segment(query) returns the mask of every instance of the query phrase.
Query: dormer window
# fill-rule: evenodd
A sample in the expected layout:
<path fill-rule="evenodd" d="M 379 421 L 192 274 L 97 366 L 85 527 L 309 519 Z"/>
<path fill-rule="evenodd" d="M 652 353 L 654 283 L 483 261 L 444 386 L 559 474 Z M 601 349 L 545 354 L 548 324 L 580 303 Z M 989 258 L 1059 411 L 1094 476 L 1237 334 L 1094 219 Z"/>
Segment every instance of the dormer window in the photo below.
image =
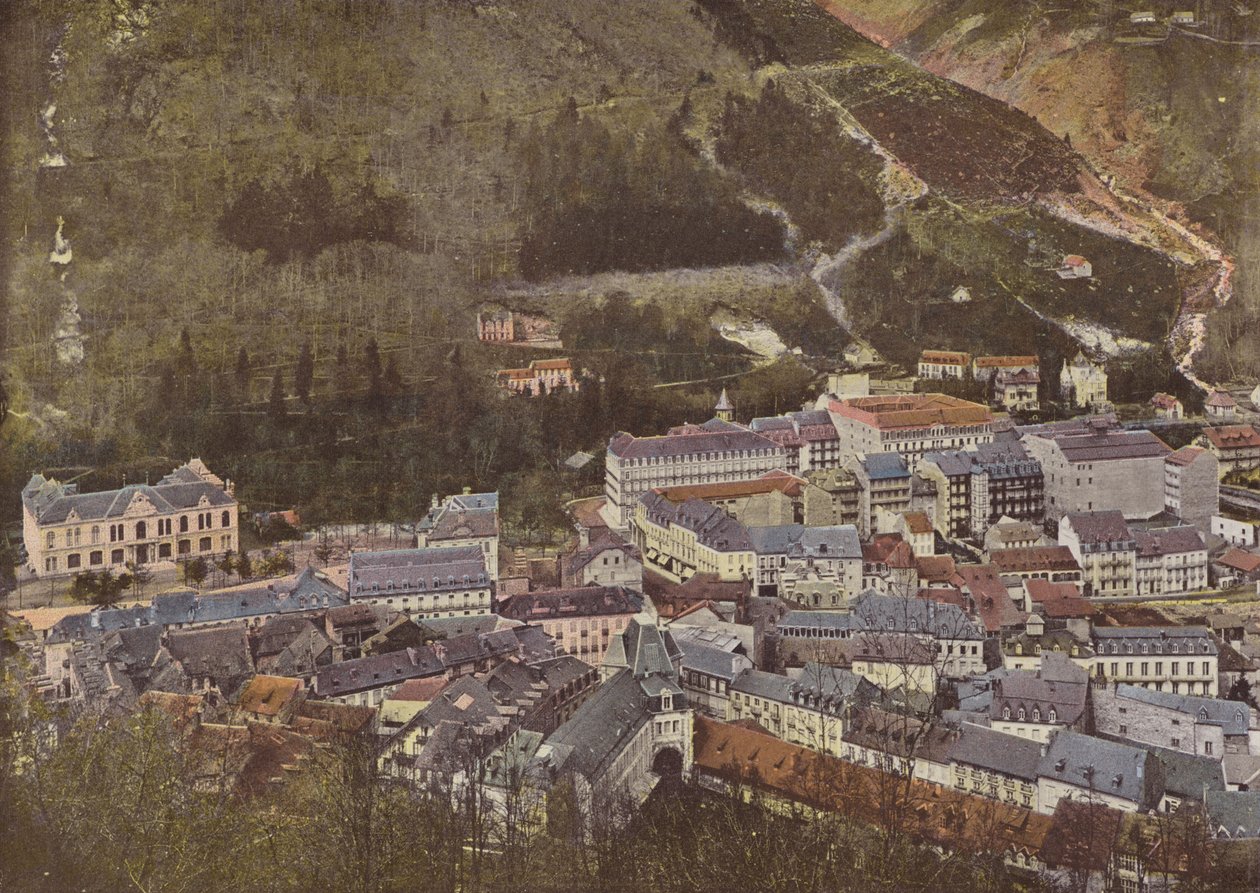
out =
<path fill-rule="evenodd" d="M 1207 721 L 1208 715 L 1206 708 L 1201 708 L 1199 712 L 1199 717 L 1200 721 Z"/>
<path fill-rule="evenodd" d="M 1003 707 L 1002 715 L 1004 720 L 1010 720 L 1011 716 L 1011 711 L 1009 707 Z"/>
<path fill-rule="evenodd" d="M 668 692 L 664 692 L 661 696 L 661 706 L 663 711 L 668 711 L 673 709 L 672 700 L 672 694 Z"/>
<path fill-rule="evenodd" d="M 1041 714 L 1039 708 L 1035 707 L 1032 712 L 1032 718 L 1033 722 L 1041 722 Z"/>
<path fill-rule="evenodd" d="M 1024 708 L 1020 707 L 1018 711 L 1018 721 L 1024 721 L 1026 717 L 1026 712 Z"/>
<path fill-rule="evenodd" d="M 1048 712 L 1048 721 L 1051 723 L 1055 723 L 1057 720 L 1057 713 L 1055 708 L 1051 707 Z"/>

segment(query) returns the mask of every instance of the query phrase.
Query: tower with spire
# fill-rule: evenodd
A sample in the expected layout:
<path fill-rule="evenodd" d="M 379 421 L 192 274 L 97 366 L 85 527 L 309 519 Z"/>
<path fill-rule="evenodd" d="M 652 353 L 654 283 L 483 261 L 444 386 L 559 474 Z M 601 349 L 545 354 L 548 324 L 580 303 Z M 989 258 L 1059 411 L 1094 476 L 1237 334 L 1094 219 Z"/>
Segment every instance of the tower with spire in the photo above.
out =
<path fill-rule="evenodd" d="M 721 421 L 734 422 L 734 409 L 732 404 L 729 399 L 726 389 L 723 388 L 719 399 L 715 407 L 715 417 Z"/>

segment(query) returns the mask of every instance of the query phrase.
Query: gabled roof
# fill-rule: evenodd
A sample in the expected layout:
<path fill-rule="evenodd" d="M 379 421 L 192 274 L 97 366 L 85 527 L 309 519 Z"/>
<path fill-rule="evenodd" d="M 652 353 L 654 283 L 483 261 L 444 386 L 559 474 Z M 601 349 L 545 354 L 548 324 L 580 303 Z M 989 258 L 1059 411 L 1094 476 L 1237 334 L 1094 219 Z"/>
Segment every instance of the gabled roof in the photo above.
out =
<path fill-rule="evenodd" d="M 623 459 L 670 458 L 709 452 L 760 451 L 773 455 L 781 455 L 784 449 L 772 440 L 745 429 L 712 432 L 702 431 L 690 433 L 638 438 L 626 433 L 617 433 L 610 441 L 608 452 Z"/>
<path fill-rule="evenodd" d="M 1206 804 L 1210 825 L 1209 830 L 1214 834 L 1221 830 L 1233 839 L 1260 837 L 1260 791 L 1208 791 Z"/>
<path fill-rule="evenodd" d="M 1062 729 L 1053 736 L 1038 765 L 1037 775 L 1134 802 L 1142 810 L 1154 808 L 1163 794 L 1162 768 L 1155 757 L 1142 747 L 1114 742 Z"/>
<path fill-rule="evenodd" d="M 1203 435 L 1211 445 L 1220 450 L 1251 448 L 1260 447 L 1260 433 L 1253 425 L 1228 425 L 1224 426 L 1204 427 Z"/>
<path fill-rule="evenodd" d="M 1197 722 L 1221 727 L 1226 736 L 1247 736 L 1251 722 L 1251 709 L 1245 702 L 1158 691 L 1128 684 L 1121 684 L 1116 686 L 1116 696 L 1122 698 L 1168 709 L 1194 716 Z"/>
<path fill-rule="evenodd" d="M 690 499 L 676 505 L 657 493 L 649 492 L 640 497 L 640 502 L 644 505 L 648 519 L 660 527 L 677 526 L 696 534 L 697 542 L 718 552 L 752 551 L 753 545 L 746 528 L 721 509 L 697 499 Z"/>
<path fill-rule="evenodd" d="M 1148 530 L 1137 530 L 1134 534 L 1139 557 L 1152 557 L 1205 551 L 1206 547 L 1202 536 L 1196 528 L 1189 526 Z"/>
<path fill-rule="evenodd" d="M 923 350 L 919 361 L 922 363 L 965 366 L 971 361 L 971 354 L 962 352 L 935 350 Z"/>
<path fill-rule="evenodd" d="M 1238 405 L 1236 400 L 1229 393 L 1217 390 L 1213 392 L 1209 398 L 1205 401 L 1205 406 L 1228 409 L 1235 409 Z"/>
<path fill-rule="evenodd" d="M 1000 574 L 1009 574 L 1019 572 L 1054 571 L 1081 571 L 1080 567 L 1068 546 L 1035 546 L 991 550 L 989 557 L 991 565 Z"/>
<path fill-rule="evenodd" d="M 1232 547 L 1214 561 L 1219 564 L 1249 574 L 1260 571 L 1260 555 L 1236 547 Z"/>
<path fill-rule="evenodd" d="M 972 766 L 1035 783 L 1037 778 L 1037 770 L 1041 755 L 1041 746 L 1039 742 L 970 723 L 963 723 L 959 737 L 948 749 L 948 761 L 967 766 Z"/>
<path fill-rule="evenodd" d="M 528 622 L 576 617 L 602 616 L 638 613 L 642 608 L 642 597 L 623 586 L 587 586 L 578 588 L 539 590 L 516 594 L 500 600 L 498 610 L 500 615 L 506 618 Z"/>
<path fill-rule="evenodd" d="M 1130 543 L 1134 538 L 1120 510 L 1107 510 L 1090 512 L 1072 512 L 1067 514 L 1064 519 L 1076 534 L 1082 545 L 1094 545 L 1112 543 Z"/>
<path fill-rule="evenodd" d="M 1153 432 L 1142 430 L 1126 431 L 1084 434 L 1072 433 L 1057 435 L 1034 435 L 1044 437 L 1055 443 L 1069 463 L 1163 457 L 1173 451 Z"/>
<path fill-rule="evenodd" d="M 1091 617 L 1098 613 L 1098 608 L 1083 597 L 1077 584 L 1069 582 L 1054 583 L 1044 579 L 1029 579 L 1024 581 L 1024 588 L 1039 613 L 1048 618 L 1078 618 Z"/>

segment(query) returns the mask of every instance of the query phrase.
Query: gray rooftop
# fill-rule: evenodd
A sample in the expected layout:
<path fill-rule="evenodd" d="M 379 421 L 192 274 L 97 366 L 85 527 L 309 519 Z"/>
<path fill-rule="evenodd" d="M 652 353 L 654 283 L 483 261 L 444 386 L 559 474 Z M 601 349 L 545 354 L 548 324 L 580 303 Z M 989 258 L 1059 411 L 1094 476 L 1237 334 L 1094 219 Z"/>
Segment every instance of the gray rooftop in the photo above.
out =
<path fill-rule="evenodd" d="M 1121 684 L 1116 687 L 1116 696 L 1193 715 L 1202 723 L 1221 726 L 1225 735 L 1236 736 L 1247 736 L 1250 725 L 1250 706 L 1243 702 L 1158 691 L 1130 684 Z"/>
<path fill-rule="evenodd" d="M 1163 793 L 1162 765 L 1146 748 L 1106 740 L 1063 729 L 1054 735 L 1038 765 L 1037 775 L 1134 802 L 1141 809 L 1155 808 Z"/>
<path fill-rule="evenodd" d="M 1038 765 L 1041 758 L 1041 746 L 1039 742 L 973 724 L 967 723 L 962 726 L 960 735 L 949 750 L 949 760 L 968 766 L 974 766 L 1012 777 L 1035 782 L 1038 775 Z"/>

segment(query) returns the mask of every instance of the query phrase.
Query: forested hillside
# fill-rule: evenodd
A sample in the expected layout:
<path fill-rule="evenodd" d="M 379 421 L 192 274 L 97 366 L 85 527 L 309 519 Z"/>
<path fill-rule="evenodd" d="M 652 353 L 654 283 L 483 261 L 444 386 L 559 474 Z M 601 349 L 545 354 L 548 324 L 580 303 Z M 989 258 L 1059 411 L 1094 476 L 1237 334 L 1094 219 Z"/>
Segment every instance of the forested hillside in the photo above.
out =
<path fill-rule="evenodd" d="M 924 347 L 1040 353 L 1049 367 L 1082 345 L 1114 354 L 1125 397 L 1172 389 L 1194 399 L 1169 357 L 1184 300 L 1214 274 L 1170 232 L 1114 202 L 1070 144 L 1023 113 L 912 66 L 805 0 L 653 0 L 593 6 L 573 0 L 252 4 L 243 0 L 92 0 L 66 7 L 21 0 L 11 5 L 5 69 L 8 86 L 4 375 L 13 410 L 1 432 L 0 487 L 12 494 L 35 468 L 79 476 L 88 488 L 160 470 L 194 453 L 239 483 L 254 508 L 302 506 L 308 518 L 413 518 L 432 493 L 474 484 L 521 494 L 519 529 L 543 535 L 561 522 L 549 505 L 598 488 L 597 462 L 581 475 L 561 470 L 573 450 L 598 451 L 617 428 L 647 432 L 705 414 L 724 385 L 744 414 L 794 408 L 834 363 L 851 327 L 904 366 Z M 580 394 L 508 403 L 493 388 L 493 370 L 524 365 L 540 351 L 478 343 L 473 318 L 486 300 L 545 311 L 589 383 Z M 1098 273 L 1090 283 L 1063 283 L 1052 272 L 1065 253 L 1091 255 Z M 719 332 L 719 318 L 768 332 L 759 355 Z M 946 312 L 942 298 L 961 284 L 976 297 L 966 311 Z"/>

